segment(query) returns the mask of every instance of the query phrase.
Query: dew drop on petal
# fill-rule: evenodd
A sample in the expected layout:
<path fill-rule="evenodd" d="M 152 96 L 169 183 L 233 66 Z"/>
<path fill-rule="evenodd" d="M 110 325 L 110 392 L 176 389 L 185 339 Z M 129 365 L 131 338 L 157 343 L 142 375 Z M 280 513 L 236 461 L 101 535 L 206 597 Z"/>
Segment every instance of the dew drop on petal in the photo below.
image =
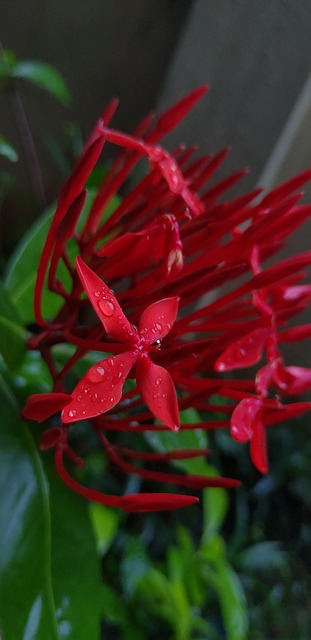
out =
<path fill-rule="evenodd" d="M 70 418 L 72 418 L 76 415 L 77 411 L 74 409 L 73 409 L 69 411 L 68 414 Z"/>
<path fill-rule="evenodd" d="M 118 384 L 116 383 L 120 382 L 123 377 L 123 373 L 120 371 L 115 375 L 113 376 L 112 381 L 113 384 Z"/>
<path fill-rule="evenodd" d="M 107 359 L 107 363 L 109 367 L 113 367 L 115 362 L 115 360 L 113 356 L 111 356 Z"/>
<path fill-rule="evenodd" d="M 101 382 L 103 375 L 104 377 L 105 371 L 104 367 L 103 367 L 99 365 L 99 366 L 95 368 L 91 368 L 87 374 L 88 379 L 92 382 L 94 383 Z"/>
<path fill-rule="evenodd" d="M 91 397 L 92 402 L 96 402 L 98 398 L 98 394 L 96 393 L 94 393 Z"/>
<path fill-rule="evenodd" d="M 237 435 L 239 434 L 239 430 L 237 426 L 233 424 L 231 426 L 231 432 L 233 436 Z"/>
<path fill-rule="evenodd" d="M 161 331 L 163 327 L 162 326 L 160 323 L 155 323 L 155 328 L 159 331 Z"/>
<path fill-rule="evenodd" d="M 100 297 L 101 293 L 100 291 L 95 291 L 94 294 L 95 297 L 98 298 Z"/>
<path fill-rule="evenodd" d="M 83 397 L 79 394 L 76 399 L 77 399 L 77 402 L 81 402 L 82 398 Z"/>
<path fill-rule="evenodd" d="M 100 309 L 105 316 L 110 317 L 113 315 L 115 308 L 114 304 L 110 301 L 109 300 L 101 299 L 98 303 Z"/>
<path fill-rule="evenodd" d="M 162 380 L 162 379 L 161 377 L 157 377 L 155 381 L 155 383 L 157 386 L 161 384 Z"/>

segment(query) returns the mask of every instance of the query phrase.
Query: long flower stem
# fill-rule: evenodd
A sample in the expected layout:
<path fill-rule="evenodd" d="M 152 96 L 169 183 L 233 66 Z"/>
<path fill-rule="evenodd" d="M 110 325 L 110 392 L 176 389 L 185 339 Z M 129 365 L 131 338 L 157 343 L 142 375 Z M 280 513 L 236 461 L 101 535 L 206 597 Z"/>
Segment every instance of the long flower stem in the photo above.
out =
<path fill-rule="evenodd" d="M 39 162 L 32 134 L 28 119 L 19 93 L 16 88 L 14 81 L 11 78 L 7 85 L 7 92 L 10 100 L 12 112 L 24 156 L 31 188 L 36 200 L 43 209 L 46 207 L 46 196 Z M 5 61 L 6 57 L 4 48 L 0 40 L 0 53 Z"/>

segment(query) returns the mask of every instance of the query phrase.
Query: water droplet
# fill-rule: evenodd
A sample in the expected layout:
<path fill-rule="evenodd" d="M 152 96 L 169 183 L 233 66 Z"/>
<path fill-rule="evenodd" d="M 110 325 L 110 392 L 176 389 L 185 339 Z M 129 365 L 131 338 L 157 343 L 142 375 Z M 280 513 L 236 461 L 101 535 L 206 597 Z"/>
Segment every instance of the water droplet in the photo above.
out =
<path fill-rule="evenodd" d="M 100 291 L 95 291 L 94 294 L 95 297 L 98 298 L 100 297 L 101 293 Z"/>
<path fill-rule="evenodd" d="M 114 398 L 112 396 L 110 399 L 110 402 L 114 402 Z"/>
<path fill-rule="evenodd" d="M 115 375 L 113 376 L 112 381 L 113 384 L 118 384 L 116 383 L 120 382 L 123 377 L 123 373 L 120 371 Z"/>
<path fill-rule="evenodd" d="M 169 323 L 167 323 L 167 327 L 170 331 L 171 327 L 171 324 Z"/>
<path fill-rule="evenodd" d="M 161 384 L 162 380 L 162 379 L 161 377 L 157 377 L 155 381 L 155 383 L 157 386 Z"/>
<path fill-rule="evenodd" d="M 105 374 L 105 370 L 102 366 L 98 366 L 96 370 L 99 375 L 102 376 Z"/>
<path fill-rule="evenodd" d="M 82 398 L 81 394 L 80 396 L 79 394 L 76 399 L 77 399 L 78 402 L 81 402 Z"/>
<path fill-rule="evenodd" d="M 82 412 L 82 415 L 86 415 L 86 411 L 84 409 Z"/>
<path fill-rule="evenodd" d="M 96 393 L 94 393 L 91 397 L 92 402 L 96 402 L 98 398 L 98 394 Z"/>
<path fill-rule="evenodd" d="M 232 424 L 234 425 L 231 425 L 231 433 L 234 437 L 235 436 L 239 434 L 239 429 L 236 425 Z"/>
<path fill-rule="evenodd" d="M 241 360 L 247 353 L 247 351 L 246 350 L 242 348 L 238 348 L 235 352 L 235 354 L 234 355 L 236 360 Z"/>
<path fill-rule="evenodd" d="M 115 309 L 114 305 L 111 301 L 103 299 L 100 299 L 98 303 L 100 309 L 105 316 L 110 317 L 113 315 Z"/>
<path fill-rule="evenodd" d="M 87 375 L 88 378 L 91 382 L 96 383 L 101 382 L 102 378 L 103 377 L 105 373 L 105 368 L 100 365 L 98 366 L 90 369 Z M 89 387 L 87 391 L 90 391 Z"/>
<path fill-rule="evenodd" d="M 83 390 L 85 394 L 89 393 L 90 392 L 90 388 L 88 387 L 84 387 L 84 389 Z"/>
<path fill-rule="evenodd" d="M 109 367 L 113 367 L 115 363 L 115 360 L 113 356 L 112 356 L 107 359 L 107 363 Z"/>
<path fill-rule="evenodd" d="M 155 323 L 155 328 L 159 331 L 161 331 L 163 327 L 162 326 L 160 323 Z"/>
<path fill-rule="evenodd" d="M 70 418 L 72 418 L 76 415 L 77 411 L 74 409 L 73 409 L 69 411 L 68 414 Z"/>

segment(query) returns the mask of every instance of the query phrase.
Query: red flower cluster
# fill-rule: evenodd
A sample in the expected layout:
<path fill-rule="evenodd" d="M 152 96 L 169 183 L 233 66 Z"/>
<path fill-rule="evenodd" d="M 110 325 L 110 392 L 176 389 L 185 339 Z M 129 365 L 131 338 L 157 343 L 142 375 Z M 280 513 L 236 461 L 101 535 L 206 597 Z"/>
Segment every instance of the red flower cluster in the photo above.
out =
<path fill-rule="evenodd" d="M 171 155 L 157 142 L 176 126 L 207 90 L 203 87 L 196 90 L 163 114 L 155 124 L 152 114 L 140 124 L 132 137 L 108 128 L 118 102 L 112 101 L 98 122 L 71 176 L 62 189 L 39 266 L 35 294 L 35 312 L 39 331 L 29 342 L 30 348 L 40 350 L 55 380 L 52 393 L 30 396 L 24 411 L 25 417 L 42 421 L 62 410 L 60 422 L 42 433 L 42 449 L 54 447 L 57 468 L 60 475 L 72 488 L 88 498 L 130 511 L 169 509 L 189 505 L 198 499 L 193 496 L 167 493 L 112 496 L 81 486 L 64 467 L 64 454 L 77 464 L 82 464 L 69 443 L 70 424 L 84 420 L 94 429 L 110 460 L 126 472 L 139 474 L 142 478 L 175 483 L 191 489 L 213 486 L 237 486 L 238 480 L 167 473 L 145 469 L 140 463 L 157 460 L 162 462 L 207 454 L 206 450 L 171 451 L 166 453 L 132 450 L 114 443 L 116 432 L 128 432 L 134 440 L 136 433 L 162 430 L 230 428 L 233 439 L 242 442 L 250 441 L 250 453 L 255 466 L 263 473 L 267 472 L 266 428 L 308 410 L 311 403 L 301 402 L 286 404 L 280 397 L 299 395 L 311 387 L 311 370 L 284 364 L 281 345 L 311 336 L 311 324 L 288 328 L 288 321 L 310 303 L 311 285 L 300 284 L 311 261 L 311 250 L 267 267 L 264 262 L 283 247 L 287 237 L 311 215 L 311 206 L 297 205 L 302 193 L 295 193 L 311 176 L 311 169 L 260 198 L 260 188 L 227 202 L 222 195 L 246 173 L 241 171 L 213 185 L 208 184 L 229 150 L 195 159 L 195 148 L 178 147 Z M 99 159 L 105 140 L 124 148 L 109 170 L 87 214 L 83 212 L 86 196 L 85 183 Z M 89 351 L 103 352 L 104 357 L 91 367 L 73 389 L 68 387 L 68 375 Z M 120 199 L 109 217 L 107 211 L 137 164 L 143 158 L 147 158 L 150 171 Z M 63 302 L 54 320 L 44 319 L 42 309 L 42 294 L 46 284 Z M 193 407 L 207 417 L 211 411 L 220 411 L 226 419 L 205 419 L 196 424 L 180 424 L 179 411 Z M 52 347 L 61 343 L 71 344 L 75 351 L 64 365 L 57 366 Z M 222 373 L 252 367 L 260 363 L 256 376 L 244 378 Z M 58 277 L 60 263 L 68 271 L 71 283 L 69 290 Z M 89 315 L 90 302 L 96 314 L 96 322 Z M 114 436 L 110 442 L 107 435 L 110 431 Z M 131 382 L 124 390 L 127 377 Z"/>

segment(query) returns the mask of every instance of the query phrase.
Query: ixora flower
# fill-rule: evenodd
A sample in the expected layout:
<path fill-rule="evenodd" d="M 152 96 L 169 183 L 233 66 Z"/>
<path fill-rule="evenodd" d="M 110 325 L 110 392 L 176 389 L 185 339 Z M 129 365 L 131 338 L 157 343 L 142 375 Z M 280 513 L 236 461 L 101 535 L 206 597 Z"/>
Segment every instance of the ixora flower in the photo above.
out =
<path fill-rule="evenodd" d="M 23 416 L 41 422 L 61 412 L 60 418 L 53 418 L 53 425 L 42 433 L 41 449 L 54 448 L 57 471 L 67 484 L 86 498 L 130 511 L 171 509 L 192 504 L 197 496 L 173 493 L 144 493 L 116 496 L 83 486 L 67 468 L 85 462 L 75 452 L 71 435 L 74 425 L 83 421 L 92 429 L 111 462 L 126 473 L 139 475 L 142 479 L 176 484 L 191 489 L 238 486 L 239 480 L 167 472 L 144 468 L 143 463 L 165 462 L 207 455 L 207 449 L 178 449 L 178 430 L 229 428 L 235 441 L 250 442 L 250 455 L 259 472 L 268 472 L 266 437 L 267 428 L 309 410 L 311 403 L 302 401 L 300 395 L 311 388 L 311 369 L 285 364 L 281 346 L 311 337 L 311 324 L 294 326 L 291 319 L 310 304 L 311 285 L 304 283 L 305 271 L 311 262 L 311 251 L 267 265 L 267 261 L 283 247 L 289 235 L 311 215 L 311 206 L 298 204 L 301 194 L 299 190 L 311 177 L 310 169 L 265 195 L 258 189 L 229 200 L 223 194 L 247 172 L 240 171 L 212 185 L 208 184 L 229 151 L 196 158 L 196 148 L 179 147 L 171 154 L 158 144 L 160 139 L 171 131 L 205 93 L 206 87 L 198 88 L 168 110 L 155 123 L 153 115 L 147 116 L 131 137 L 109 127 L 118 102 L 111 101 L 89 138 L 73 172 L 62 189 L 40 261 L 35 291 L 35 313 L 38 329 L 29 342 L 29 349 L 39 349 L 49 368 L 55 385 L 51 393 L 32 395 L 27 402 Z M 106 141 L 124 148 L 113 163 L 87 209 L 85 184 L 96 164 Z M 160 453 L 151 451 L 142 436 L 147 432 L 172 430 L 176 439 L 176 449 Z M 42 296 L 45 286 L 57 295 L 61 303 L 55 318 L 44 318 Z M 140 180 L 129 182 L 128 178 L 141 159 L 147 159 L 149 168 Z M 195 424 L 180 421 L 180 411 L 195 408 L 201 417 Z M 80 379 L 75 377 L 86 356 L 101 353 Z M 72 345 L 66 362 L 57 360 L 55 345 Z M 140 441 L 139 451 L 128 447 L 121 438 L 126 434 L 127 442 Z M 66 285 L 59 275 L 67 271 Z M 243 378 L 240 370 L 252 372 Z"/>

